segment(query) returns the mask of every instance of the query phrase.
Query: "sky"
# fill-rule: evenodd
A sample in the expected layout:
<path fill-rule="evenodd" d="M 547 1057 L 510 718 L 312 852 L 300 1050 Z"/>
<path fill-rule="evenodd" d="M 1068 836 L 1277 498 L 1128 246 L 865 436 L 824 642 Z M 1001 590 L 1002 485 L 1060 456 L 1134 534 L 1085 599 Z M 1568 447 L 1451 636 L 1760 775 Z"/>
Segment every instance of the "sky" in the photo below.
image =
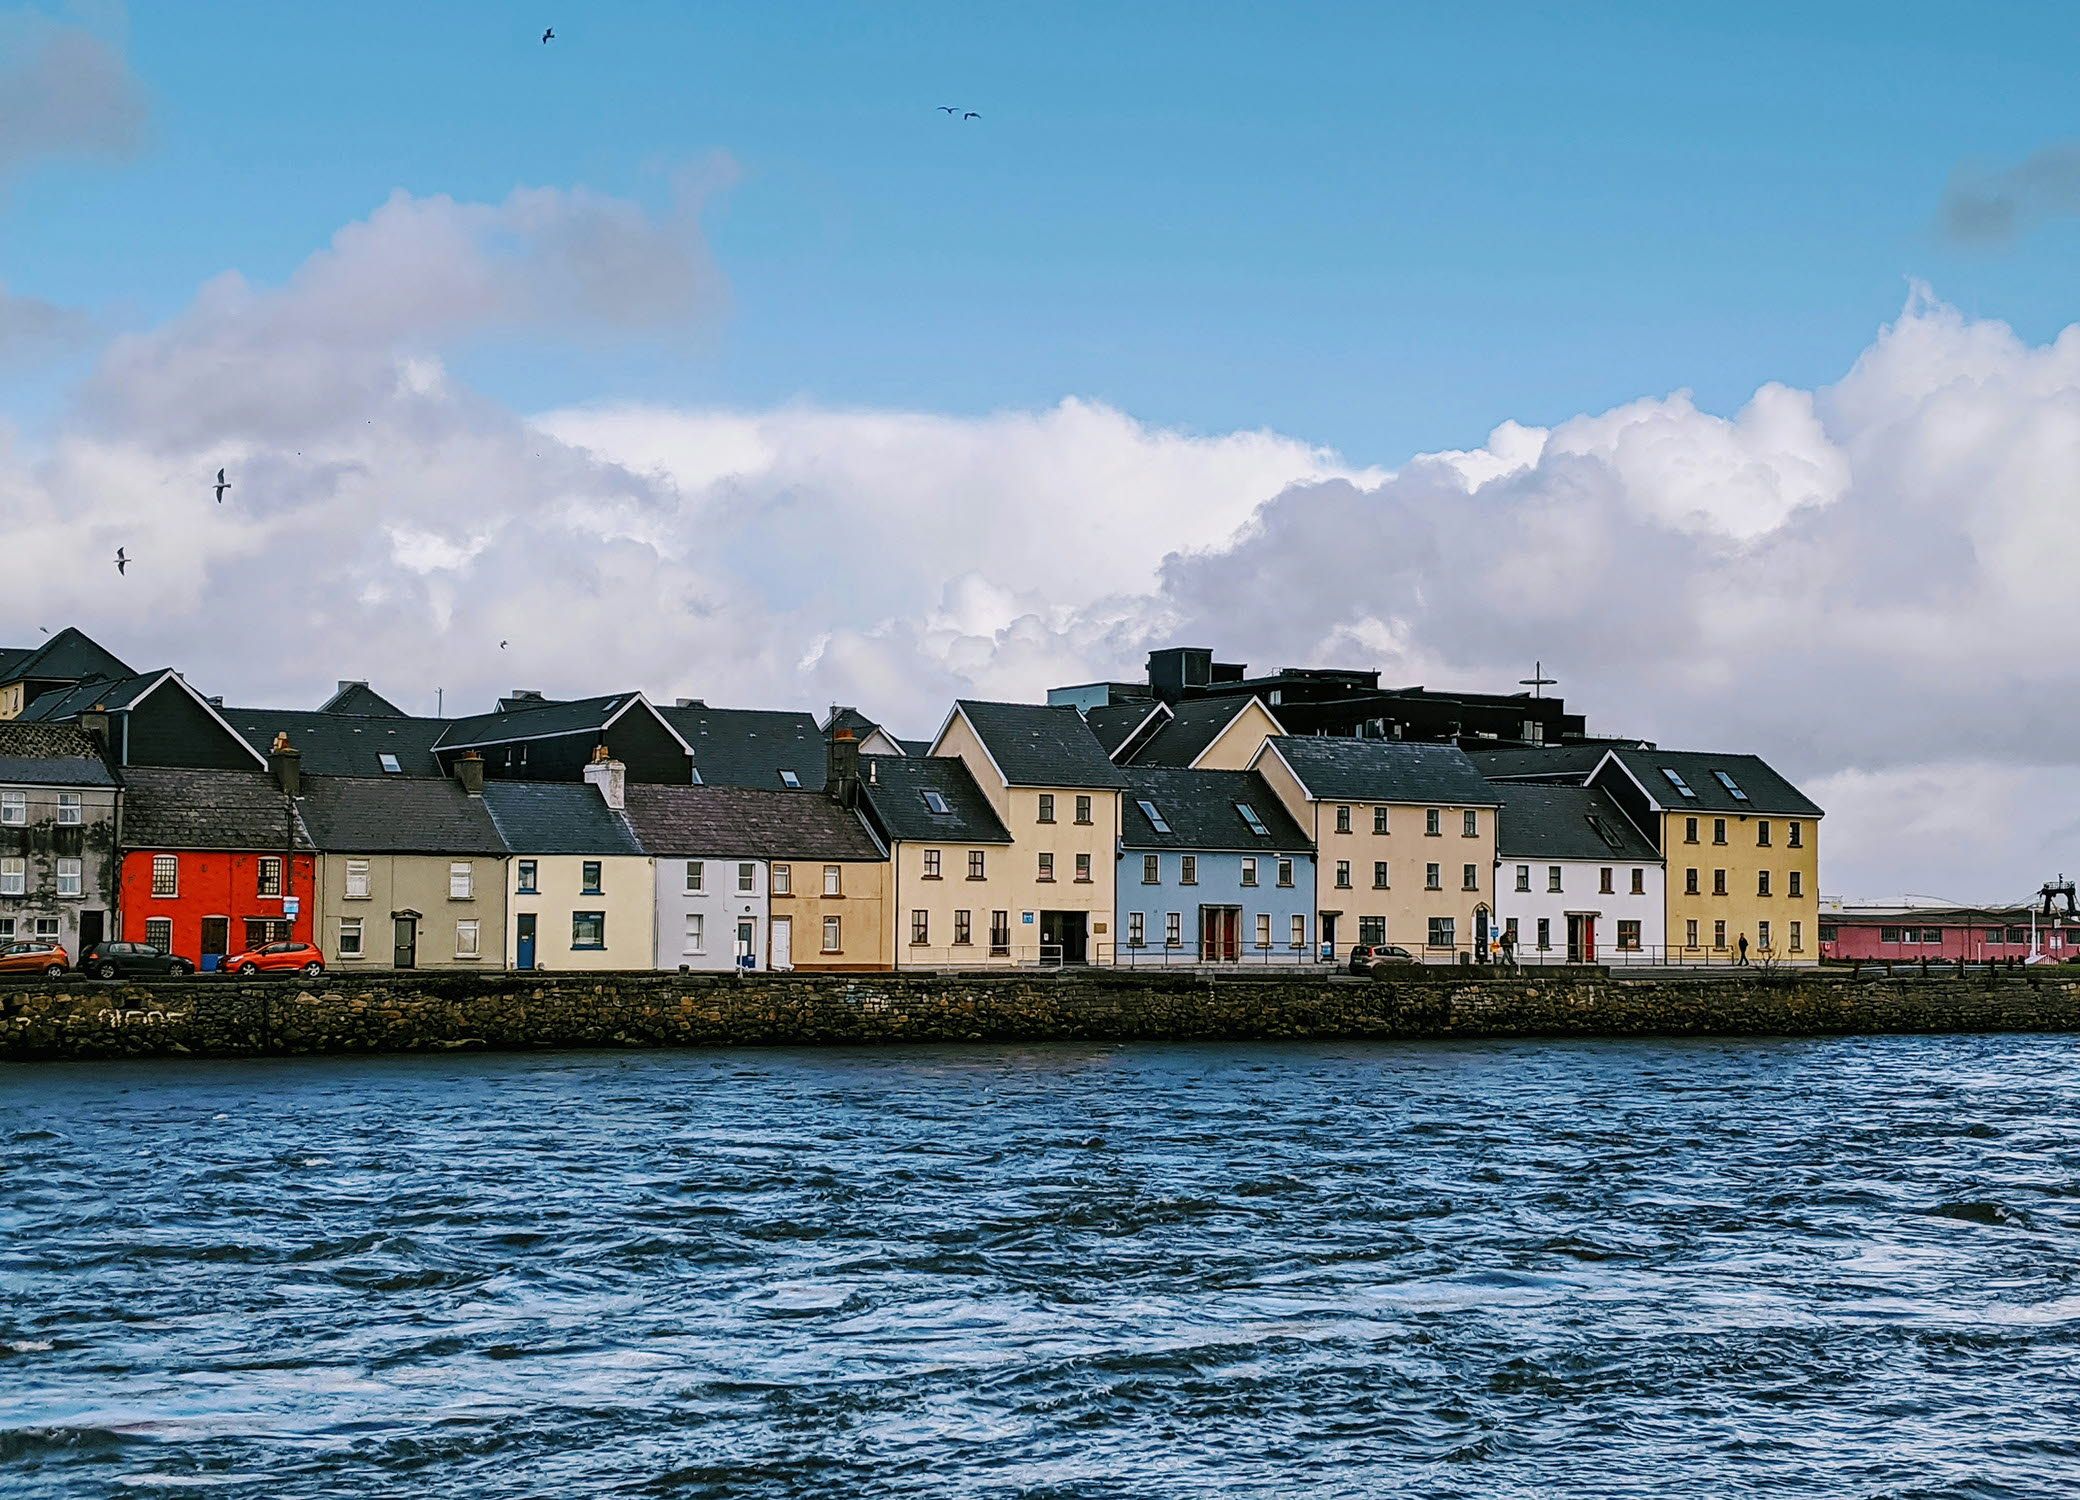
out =
<path fill-rule="evenodd" d="M 906 733 L 927 733 L 957 692 L 1034 699 L 1053 683 L 1135 675 L 1149 646 L 1184 641 L 1260 665 L 1377 666 L 1390 682 L 1505 690 L 1539 659 L 1597 731 L 1765 754 L 1826 807 L 1825 894 L 2007 900 L 2080 863 L 2080 681 L 2071 624 L 2080 469 L 2078 10 L 2068 6 L 1069 5 L 556 5 L 12 7 L 0 4 L 0 645 L 72 621 L 136 662 L 169 663 L 234 702 L 306 705 L 359 676 L 415 709 L 474 705 L 513 685 L 809 708 L 852 701 Z"/>

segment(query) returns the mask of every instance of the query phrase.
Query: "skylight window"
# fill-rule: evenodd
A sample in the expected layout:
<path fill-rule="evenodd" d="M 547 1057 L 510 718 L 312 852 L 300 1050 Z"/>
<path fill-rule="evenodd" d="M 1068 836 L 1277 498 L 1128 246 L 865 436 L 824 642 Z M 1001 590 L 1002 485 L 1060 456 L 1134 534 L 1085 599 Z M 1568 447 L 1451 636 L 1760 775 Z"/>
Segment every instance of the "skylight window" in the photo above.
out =
<path fill-rule="evenodd" d="M 1157 833 L 1169 834 L 1172 830 L 1151 800 L 1137 799 L 1137 805 Z"/>
<path fill-rule="evenodd" d="M 1696 793 L 1688 785 L 1679 772 L 1673 768 L 1664 767 L 1661 772 L 1671 785 L 1686 799 L 1696 799 Z"/>
<path fill-rule="evenodd" d="M 380 768 L 387 774 L 401 774 L 401 763 L 397 755 L 390 753 L 379 753 L 378 757 Z"/>
<path fill-rule="evenodd" d="M 1749 800 L 1747 795 L 1727 771 L 1715 768 L 1713 775 L 1732 797 L 1736 800 L 1745 802 Z"/>
<path fill-rule="evenodd" d="M 792 769 L 781 769 L 778 773 L 784 788 L 791 789 L 800 789 L 802 784 L 799 775 Z"/>
<path fill-rule="evenodd" d="M 929 811 L 937 815 L 949 815 L 951 810 L 943 795 L 935 790 L 924 790 L 921 795 Z"/>
<path fill-rule="evenodd" d="M 703 777 L 698 767 L 691 768 L 691 785 L 704 785 Z"/>
<path fill-rule="evenodd" d="M 1248 803 L 1238 802 L 1234 806 L 1253 834 L 1263 837 L 1268 837 L 1268 829 L 1252 806 Z"/>
<path fill-rule="evenodd" d="M 1594 830 L 1610 849 L 1617 852 L 1624 846 L 1616 830 L 1601 815 L 1588 813 L 1587 817 Z"/>

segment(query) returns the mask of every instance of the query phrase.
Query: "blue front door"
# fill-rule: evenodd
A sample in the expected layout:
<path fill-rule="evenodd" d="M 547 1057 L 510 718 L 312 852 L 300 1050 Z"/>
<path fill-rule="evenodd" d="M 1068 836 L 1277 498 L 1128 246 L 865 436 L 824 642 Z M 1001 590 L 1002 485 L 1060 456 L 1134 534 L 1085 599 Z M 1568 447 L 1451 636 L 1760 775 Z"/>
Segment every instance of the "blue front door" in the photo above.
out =
<path fill-rule="evenodd" d="M 529 970 L 535 968 L 536 941 L 536 914 L 524 913 L 517 916 L 517 964 L 520 969 Z"/>

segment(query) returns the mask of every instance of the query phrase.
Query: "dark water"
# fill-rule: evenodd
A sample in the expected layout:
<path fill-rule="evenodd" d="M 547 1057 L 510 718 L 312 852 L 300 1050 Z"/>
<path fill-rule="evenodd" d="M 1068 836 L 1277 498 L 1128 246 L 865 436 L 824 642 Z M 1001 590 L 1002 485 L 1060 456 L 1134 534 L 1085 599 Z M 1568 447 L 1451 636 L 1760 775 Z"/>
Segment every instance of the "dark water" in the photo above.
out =
<path fill-rule="evenodd" d="M 1683 1044 L 1140 1047 L 602 1055 L 0 1069 L 0 1493 L 41 1496 L 591 1495 L 2018 1495 L 2080 1492 L 2080 1092 L 2072 1038 L 1963 1038 Z"/>

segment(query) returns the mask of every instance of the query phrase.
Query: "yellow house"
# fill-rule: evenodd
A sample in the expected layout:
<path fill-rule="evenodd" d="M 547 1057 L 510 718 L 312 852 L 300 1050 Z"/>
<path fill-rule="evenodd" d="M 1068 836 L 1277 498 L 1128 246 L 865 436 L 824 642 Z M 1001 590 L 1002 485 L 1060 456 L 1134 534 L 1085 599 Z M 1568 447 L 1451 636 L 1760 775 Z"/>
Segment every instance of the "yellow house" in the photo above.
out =
<path fill-rule="evenodd" d="M 1588 781 L 1607 790 L 1637 825 L 1653 834 L 1666 865 L 1668 959 L 1675 963 L 1737 963 L 1745 957 L 1799 965 L 1818 963 L 1818 852 L 1821 809 L 1757 756 L 1626 748 L 1609 750 Z"/>
<path fill-rule="evenodd" d="M 1333 962 L 1358 944 L 1401 946 L 1429 962 L 1486 961 L 1493 922 L 1498 797 L 1464 752 L 1454 745 L 1332 737 L 1279 736 L 1265 741 L 1252 762 L 1299 824 L 1315 840 L 1317 950 Z"/>
<path fill-rule="evenodd" d="M 932 744 L 931 756 L 961 759 L 1012 841 L 1009 876 L 998 887 L 1014 927 L 1010 944 L 1015 961 L 1069 964 L 1112 961 L 1115 951 L 1114 916 L 1121 791 L 1126 781 L 1076 708 L 958 699 Z"/>
<path fill-rule="evenodd" d="M 888 849 L 885 942 L 891 968 L 991 968 L 1037 963 L 1041 959 L 1037 925 L 1020 922 L 1026 883 L 1014 875 L 1011 836 L 964 761 L 953 757 L 864 756 L 860 804 L 872 828 Z"/>
<path fill-rule="evenodd" d="M 579 784 L 493 780 L 484 787 L 484 801 L 509 852 L 506 951 L 514 968 L 560 971 L 641 971 L 653 967 L 655 930 L 654 867 L 624 813 L 625 771 L 618 761 L 594 761 Z"/>
<path fill-rule="evenodd" d="M 1249 769 L 1265 741 L 1286 731 L 1261 700 L 1253 696 L 1186 699 L 1174 705 L 1159 705 L 1154 724 L 1143 729 L 1113 757 L 1119 764 L 1183 769 L 1239 771 Z"/>

